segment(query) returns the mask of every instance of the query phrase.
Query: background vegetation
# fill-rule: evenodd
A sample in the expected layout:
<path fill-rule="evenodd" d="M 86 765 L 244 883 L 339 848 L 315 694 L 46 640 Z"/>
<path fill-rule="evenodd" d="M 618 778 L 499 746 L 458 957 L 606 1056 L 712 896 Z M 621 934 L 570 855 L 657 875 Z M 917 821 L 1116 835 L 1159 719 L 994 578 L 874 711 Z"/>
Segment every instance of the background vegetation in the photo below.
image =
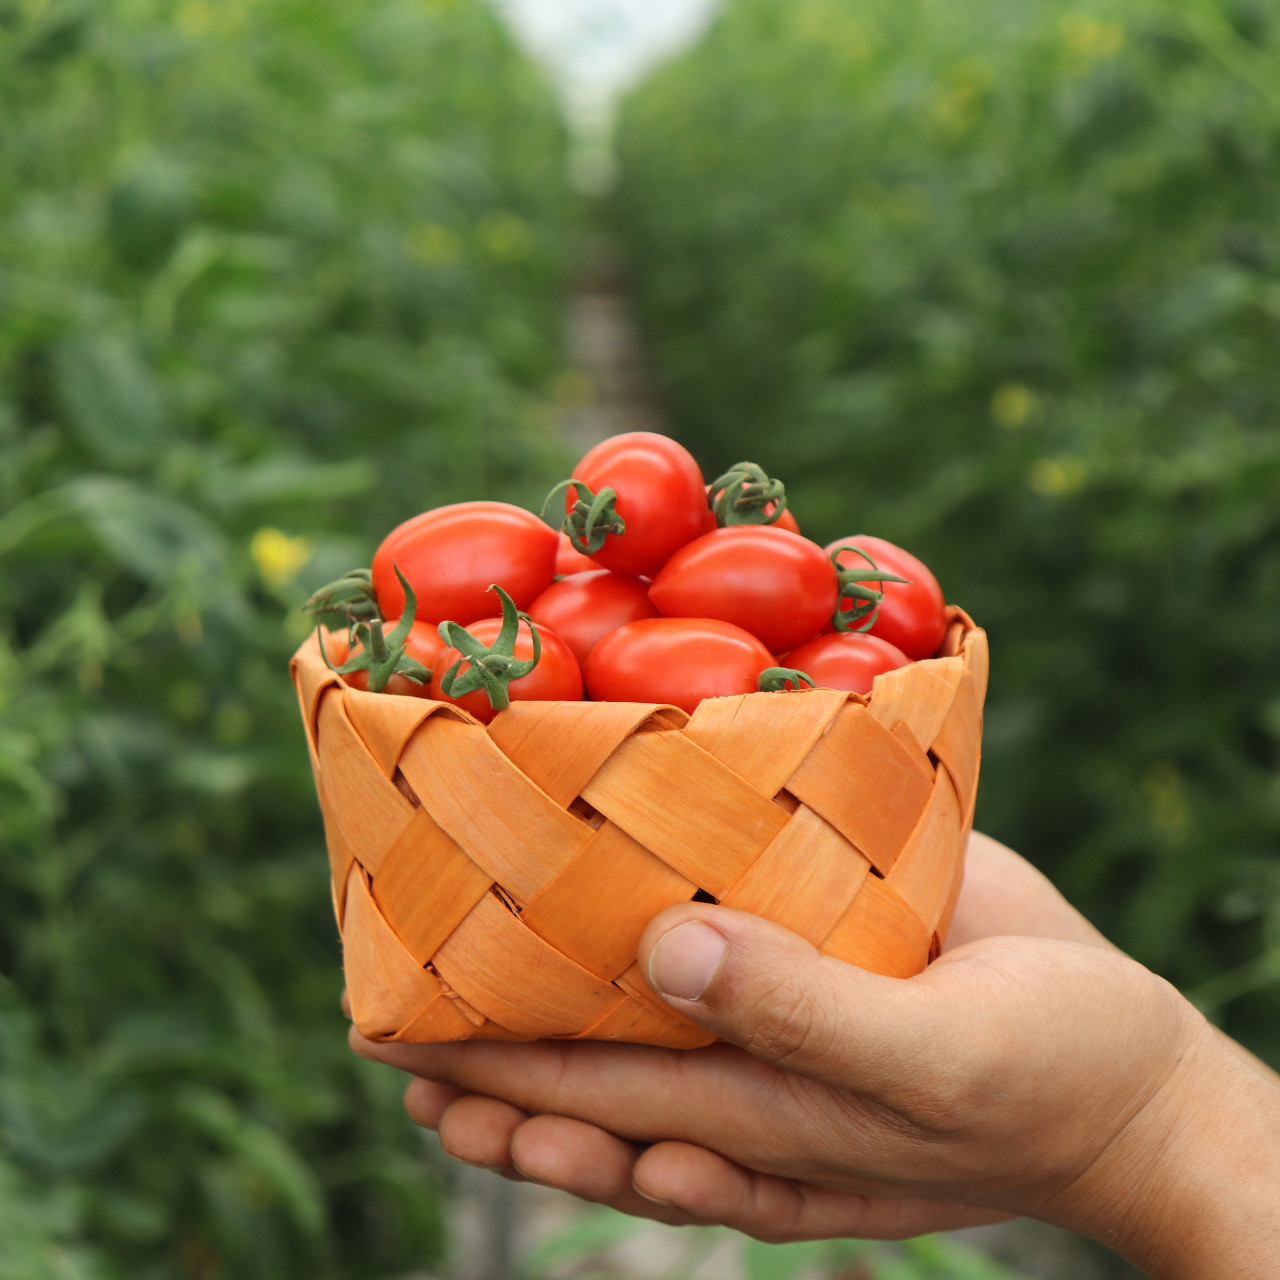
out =
<path fill-rule="evenodd" d="M 395 1075 L 351 1060 L 344 1046 L 338 946 L 325 881 L 319 819 L 285 664 L 306 626 L 295 608 L 310 586 L 368 557 L 386 528 L 429 505 L 480 495 L 538 500 L 561 468 L 547 393 L 559 370 L 560 307 L 573 228 L 554 101 L 480 2 L 436 0 L 0 0 L 0 873 L 0 1278 L 7 1279 L 376 1277 L 427 1265 L 442 1252 L 441 1180 L 403 1119 Z"/>
<path fill-rule="evenodd" d="M 701 46 L 642 85 L 622 110 L 618 210 L 642 312 L 676 430 L 707 459 L 750 455 L 787 480 L 801 526 L 820 540 L 874 531 L 915 549 L 991 634 L 993 663 L 978 823 L 1034 858 L 1119 943 L 1179 984 L 1255 1050 L 1280 1063 L 1280 678 L 1276 662 L 1280 584 L 1280 8 L 1266 0 L 1042 0 L 863 0 L 733 0 Z"/>

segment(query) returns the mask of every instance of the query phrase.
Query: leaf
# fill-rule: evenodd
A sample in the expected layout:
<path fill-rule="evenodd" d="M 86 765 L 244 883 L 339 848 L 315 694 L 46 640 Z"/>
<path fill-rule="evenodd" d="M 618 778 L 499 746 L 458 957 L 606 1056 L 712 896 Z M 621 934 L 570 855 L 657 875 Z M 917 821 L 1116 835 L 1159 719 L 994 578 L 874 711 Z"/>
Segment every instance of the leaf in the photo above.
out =
<path fill-rule="evenodd" d="M 87 475 L 67 483 L 62 491 L 72 507 L 82 515 L 106 550 L 124 567 L 147 580 L 164 582 L 176 576 L 184 566 L 204 576 L 215 574 L 226 562 L 226 542 L 218 529 L 193 509 L 168 496 L 125 479 L 103 475 Z"/>
<path fill-rule="evenodd" d="M 322 1189 L 312 1170 L 278 1133 L 236 1108 L 226 1096 L 205 1087 L 193 1085 L 183 1090 L 178 1099 L 179 1112 L 230 1153 L 274 1191 L 297 1227 L 308 1239 L 327 1235 L 327 1209 Z"/>
<path fill-rule="evenodd" d="M 166 425 L 162 394 L 151 373 L 127 338 L 119 334 L 79 335 L 66 339 L 55 348 L 53 362 L 56 390 L 63 409 L 80 440 L 102 464 L 133 469 L 151 458 L 163 441 Z"/>

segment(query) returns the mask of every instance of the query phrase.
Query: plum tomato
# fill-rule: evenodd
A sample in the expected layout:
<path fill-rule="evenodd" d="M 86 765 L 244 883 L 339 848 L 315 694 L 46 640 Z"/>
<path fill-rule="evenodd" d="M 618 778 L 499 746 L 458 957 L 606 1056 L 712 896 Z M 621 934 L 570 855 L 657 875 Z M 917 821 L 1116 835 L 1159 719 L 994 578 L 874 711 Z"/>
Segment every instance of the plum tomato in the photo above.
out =
<path fill-rule="evenodd" d="M 417 595 L 416 620 L 435 623 L 450 619 L 463 625 L 500 614 L 500 603 L 489 587 L 496 583 L 504 587 L 519 609 L 525 609 L 554 579 L 558 542 L 555 532 L 533 513 L 503 502 L 472 501 L 435 508 L 404 522 L 386 536 L 373 558 L 372 575 L 379 609 L 384 617 L 397 617 L 404 609 L 404 594 L 394 570 L 397 565 Z"/>
<path fill-rule="evenodd" d="M 932 657 L 941 645 L 946 629 L 946 605 L 943 593 L 934 575 L 919 559 L 892 543 L 874 536 L 854 535 L 831 543 L 826 548 L 828 555 L 842 546 L 859 547 L 880 568 L 909 580 L 905 583 L 867 583 L 870 587 L 882 589 L 885 595 L 869 633 L 895 645 L 912 661 Z M 854 552 L 846 552 L 837 557 L 843 569 L 857 569 L 861 559 Z"/>
<path fill-rule="evenodd" d="M 671 704 L 692 713 L 702 699 L 755 692 L 758 674 L 775 660 L 759 639 L 733 624 L 715 619 L 661 617 L 629 623 L 603 637 L 589 655 L 584 672 L 588 693 L 596 700 Z"/>
<path fill-rule="evenodd" d="M 404 643 L 405 654 L 429 670 L 434 670 L 436 659 L 445 646 L 434 624 L 415 620 Z M 326 631 L 323 637 L 326 655 L 334 666 L 341 666 L 347 659 L 360 651 L 359 643 L 352 648 L 347 631 Z M 392 673 L 382 692 L 423 698 L 431 697 L 428 685 L 417 682 L 402 674 Z M 349 687 L 364 691 L 368 690 L 368 672 L 357 669 L 341 677 Z M 382 624 L 384 635 L 389 635 L 400 623 L 400 619 L 392 619 Z"/>
<path fill-rule="evenodd" d="M 628 575 L 653 575 L 667 560 L 673 552 L 704 532 L 707 511 L 705 482 L 695 459 L 681 444 L 665 436 L 650 432 L 629 432 L 610 437 L 584 454 L 571 476 L 596 494 L 608 487 L 617 493 L 614 509 L 626 528 L 621 534 L 609 533 L 592 557 L 597 567 Z M 566 495 L 566 512 L 572 512 L 578 497 L 572 488 Z"/>
<path fill-rule="evenodd" d="M 669 617 L 714 618 L 737 625 L 759 638 L 772 653 L 784 652 L 819 634 L 834 615 L 838 593 L 837 574 L 828 556 L 815 542 L 777 526 L 737 525 L 707 533 L 674 553 L 650 587 L 650 597 L 660 612 Z"/>
<path fill-rule="evenodd" d="M 555 575 L 560 578 L 591 571 L 595 571 L 600 568 L 591 557 L 582 554 L 574 548 L 566 533 L 562 531 L 557 535 L 559 542 L 555 563 Z"/>
<path fill-rule="evenodd" d="M 782 659 L 780 665 L 801 671 L 811 677 L 817 687 L 851 691 L 863 694 L 870 694 L 875 676 L 910 664 L 907 656 L 894 645 L 872 634 L 850 632 L 825 634 L 815 637 L 789 653 Z"/>
<path fill-rule="evenodd" d="M 628 623 L 658 616 L 658 611 L 649 599 L 647 583 L 638 578 L 597 569 L 587 573 L 578 573 L 553 584 L 529 606 L 528 613 L 536 623 L 551 630 L 567 643 L 580 663 L 585 663 L 589 653 L 604 635 Z"/>
<path fill-rule="evenodd" d="M 512 680 L 507 690 L 510 701 L 578 701 L 582 699 L 583 683 L 581 668 L 567 644 L 552 631 L 541 625 L 537 627 L 542 653 L 537 664 L 529 674 Z M 429 696 L 437 701 L 448 702 L 460 707 L 487 725 L 497 714 L 483 689 L 457 696 L 445 695 L 441 687 L 442 676 L 463 656 L 454 647 L 443 647 L 433 666 Z M 483 618 L 467 628 L 472 636 L 486 645 L 491 645 L 501 632 L 502 618 Z M 514 645 L 514 658 L 526 661 L 533 658 L 533 645 L 529 622 L 522 618 Z M 464 659 L 458 674 L 466 673 L 470 662 Z"/>

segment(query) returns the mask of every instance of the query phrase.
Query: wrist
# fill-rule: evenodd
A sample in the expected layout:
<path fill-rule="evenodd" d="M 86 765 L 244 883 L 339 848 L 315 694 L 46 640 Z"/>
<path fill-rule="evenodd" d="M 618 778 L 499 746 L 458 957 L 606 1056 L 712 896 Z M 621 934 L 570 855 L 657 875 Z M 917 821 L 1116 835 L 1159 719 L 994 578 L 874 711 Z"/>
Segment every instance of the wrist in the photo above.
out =
<path fill-rule="evenodd" d="M 1275 1275 L 1280 1246 L 1280 1079 L 1207 1023 L 1188 1005 L 1191 1033 L 1166 1082 L 1055 1207 L 1054 1220 L 1104 1244 L 1159 1280 L 1267 1280 Z"/>

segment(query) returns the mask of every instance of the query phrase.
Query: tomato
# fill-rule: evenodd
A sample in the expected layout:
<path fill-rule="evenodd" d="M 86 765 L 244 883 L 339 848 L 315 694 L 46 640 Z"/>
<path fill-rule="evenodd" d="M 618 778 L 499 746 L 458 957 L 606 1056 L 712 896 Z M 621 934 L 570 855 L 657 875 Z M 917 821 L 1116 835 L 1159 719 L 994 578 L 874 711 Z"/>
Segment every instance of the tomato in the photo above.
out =
<path fill-rule="evenodd" d="M 785 656 L 779 665 L 801 671 L 811 677 L 817 687 L 852 691 L 865 694 L 870 692 L 876 675 L 908 665 L 910 660 L 899 648 L 875 635 L 851 632 L 824 634 L 808 641 Z"/>
<path fill-rule="evenodd" d="M 533 513 L 505 503 L 475 500 L 429 510 L 401 524 L 385 538 L 373 558 L 372 573 L 379 609 L 384 617 L 397 617 L 404 609 L 404 595 L 393 568 L 397 565 L 417 595 L 417 620 L 435 623 L 451 619 L 464 625 L 501 612 L 497 597 L 487 589 L 495 582 L 503 586 L 522 610 L 553 581 L 558 544 L 556 533 Z"/>
<path fill-rule="evenodd" d="M 445 646 L 434 624 L 415 620 L 403 644 L 405 655 L 432 671 L 437 656 Z M 346 631 L 327 632 L 324 638 L 325 652 L 333 666 L 341 666 L 349 657 L 358 655 L 362 649 L 358 642 L 352 649 Z M 392 673 L 382 691 L 400 696 L 431 697 L 428 685 L 417 682 L 402 674 Z M 345 683 L 352 688 L 364 691 L 368 690 L 368 673 L 364 670 L 355 670 L 341 676 Z M 389 636 L 399 624 L 399 618 L 382 623 L 384 635 Z"/>
<path fill-rule="evenodd" d="M 560 531 L 557 535 L 559 542 L 555 564 L 555 573 L 557 577 L 564 577 L 585 572 L 596 571 L 599 567 L 591 557 L 582 554 L 574 548 L 567 534 Z"/>
<path fill-rule="evenodd" d="M 658 611 L 649 599 L 648 584 L 637 578 L 620 575 L 606 570 L 595 570 L 589 573 L 576 574 L 552 585 L 530 605 L 528 612 L 536 623 L 549 628 L 568 644 L 580 663 L 585 663 L 589 653 L 604 635 L 628 623 L 658 616 Z"/>
<path fill-rule="evenodd" d="M 541 654 L 537 664 L 529 674 L 512 680 L 507 688 L 510 701 L 579 701 L 583 693 L 582 673 L 577 660 L 567 644 L 553 632 L 539 624 L 538 633 L 541 644 Z M 433 665 L 429 697 L 460 706 L 486 725 L 498 714 L 483 689 L 457 696 L 446 696 L 441 687 L 443 676 L 462 655 L 454 647 L 444 647 Z M 483 618 L 467 629 L 476 640 L 490 646 L 502 630 L 502 618 Z M 534 656 L 529 622 L 521 620 L 514 647 L 514 658 L 527 661 Z M 457 675 L 464 675 L 471 664 L 465 658 Z"/>
<path fill-rule="evenodd" d="M 741 525 L 723 528 L 703 536 L 674 553 L 650 587 L 650 599 L 666 616 L 715 618 L 738 625 L 760 639 L 771 652 L 785 652 L 819 633 L 834 614 L 838 596 L 838 577 L 828 556 L 816 543 L 777 526 Z"/>
<path fill-rule="evenodd" d="M 608 486 L 616 492 L 615 514 L 625 523 L 624 533 L 609 533 L 592 557 L 597 567 L 628 575 L 653 575 L 677 549 L 700 535 L 705 530 L 707 505 L 705 484 L 696 460 L 677 441 L 652 432 L 632 432 L 610 437 L 586 453 L 573 472 L 573 479 L 586 485 L 595 495 Z M 572 489 L 566 496 L 566 510 L 571 512 L 578 497 Z"/>
<path fill-rule="evenodd" d="M 841 546 L 860 547 L 878 567 L 907 579 L 907 583 L 867 582 L 868 586 L 882 589 L 885 596 L 869 633 L 893 644 L 912 660 L 933 657 L 941 644 L 946 630 L 945 599 L 936 578 L 919 559 L 893 544 L 877 537 L 856 535 L 830 543 L 826 550 L 831 553 Z M 843 569 L 856 569 L 862 559 L 854 553 L 846 552 L 838 557 Z"/>
<path fill-rule="evenodd" d="M 758 672 L 774 664 L 771 653 L 753 635 L 727 622 L 705 618 L 656 618 L 630 623 L 604 636 L 590 653 L 585 666 L 586 687 L 592 699 L 671 704 L 691 713 L 703 698 L 755 692 Z"/>

